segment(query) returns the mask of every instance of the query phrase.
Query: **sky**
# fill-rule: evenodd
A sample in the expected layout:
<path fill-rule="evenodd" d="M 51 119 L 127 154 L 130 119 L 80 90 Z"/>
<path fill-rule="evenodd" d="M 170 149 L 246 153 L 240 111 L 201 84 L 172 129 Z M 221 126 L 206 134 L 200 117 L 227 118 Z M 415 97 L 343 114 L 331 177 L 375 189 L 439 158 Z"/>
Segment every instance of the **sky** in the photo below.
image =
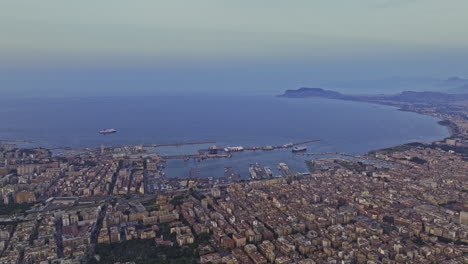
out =
<path fill-rule="evenodd" d="M 468 36 L 466 28 L 468 24 L 468 1 L 464 0 L 267 0 L 170 0 L 165 1 L 155 0 L 86 0 L 74 1 L 52 0 L 0 0 L 0 88 L 8 94 L 42 94 L 44 90 L 49 93 L 76 94 L 106 94 L 108 84 L 121 84 L 115 93 L 131 92 L 122 82 L 142 81 L 141 85 L 131 90 L 142 94 L 152 92 L 240 91 L 244 92 L 258 89 L 264 92 L 274 91 L 296 85 L 313 85 L 325 80 L 348 80 L 377 79 L 397 76 L 420 77 L 468 76 Z M 77 82 L 81 82 L 86 86 L 82 92 L 77 92 Z"/>

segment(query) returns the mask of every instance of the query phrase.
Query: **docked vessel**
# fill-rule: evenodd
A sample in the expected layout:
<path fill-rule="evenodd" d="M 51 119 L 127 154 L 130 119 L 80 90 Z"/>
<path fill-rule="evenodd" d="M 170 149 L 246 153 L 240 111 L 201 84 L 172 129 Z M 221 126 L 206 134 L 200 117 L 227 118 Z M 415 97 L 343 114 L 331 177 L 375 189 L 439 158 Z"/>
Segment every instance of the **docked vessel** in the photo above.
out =
<path fill-rule="evenodd" d="M 292 150 L 292 152 L 300 152 L 308 150 L 307 149 L 307 147 L 294 147 Z"/>
<path fill-rule="evenodd" d="M 104 135 L 108 134 L 112 134 L 117 132 L 117 130 L 115 129 L 103 129 L 105 130 L 101 130 L 99 133 Z"/>
<path fill-rule="evenodd" d="M 270 168 L 266 167 L 264 167 L 258 163 L 254 163 L 256 164 L 250 164 L 249 168 L 249 172 L 252 179 L 270 179 L 273 175 L 273 173 Z"/>
<path fill-rule="evenodd" d="M 227 152 L 239 152 L 244 150 L 244 147 L 240 146 L 236 147 L 228 147 L 224 148 L 224 151 Z"/>

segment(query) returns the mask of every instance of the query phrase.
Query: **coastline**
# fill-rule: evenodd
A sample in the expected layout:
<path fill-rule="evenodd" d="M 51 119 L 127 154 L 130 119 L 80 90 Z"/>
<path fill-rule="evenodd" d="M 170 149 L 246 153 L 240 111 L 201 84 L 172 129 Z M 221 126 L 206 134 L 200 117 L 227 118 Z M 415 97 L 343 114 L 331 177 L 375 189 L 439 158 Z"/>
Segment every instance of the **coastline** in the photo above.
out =
<path fill-rule="evenodd" d="M 451 121 L 449 120 L 442 120 L 437 123 L 442 126 L 447 127 L 448 130 L 450 134 L 450 136 L 444 139 L 446 139 L 451 138 L 457 136 L 459 133 L 459 129 L 457 125 Z M 446 122 L 451 122 L 449 123 L 444 123 Z"/>
<path fill-rule="evenodd" d="M 389 103 L 384 103 L 367 100 L 351 100 L 347 98 L 343 99 L 335 98 L 328 98 L 318 97 L 323 99 L 334 100 L 346 101 L 358 103 L 365 103 L 369 104 L 376 105 L 390 106 L 396 110 L 404 112 L 410 112 L 418 114 L 425 116 L 429 116 L 438 119 L 438 125 L 445 126 L 447 129 L 449 135 L 440 135 L 441 137 L 445 137 L 438 140 L 432 141 L 430 142 L 435 142 L 450 138 L 457 135 L 456 131 L 458 129 L 454 123 L 448 124 L 441 123 L 447 121 L 436 116 L 435 116 L 405 108 L 395 104 Z M 54 146 L 50 147 L 38 145 L 35 144 L 31 146 L 27 146 L 35 142 L 31 140 L 9 139 L 1 140 L 0 138 L 0 144 L 13 144 L 21 148 L 43 148 L 51 150 L 74 150 L 96 148 L 100 146 L 94 145 L 85 145 L 69 148 L 71 147 L 58 146 L 60 147 Z M 312 97 L 297 97 L 293 98 L 285 96 L 273 96 L 281 98 L 302 99 L 306 99 Z M 362 150 L 364 151 L 360 153 L 364 153 L 376 150 L 370 146 L 367 150 Z M 116 143 L 114 144 L 107 144 L 105 145 L 118 147 L 122 143 Z M 131 146 L 142 145 L 140 144 L 134 144 L 130 143 L 125 145 Z M 397 145 L 403 145 L 415 141 L 407 141 L 407 143 L 402 143 Z M 347 152 L 352 153 L 346 150 L 342 152 Z M 415 134 L 416 138 L 419 134 Z M 243 144 L 241 143 L 234 143 L 237 144 Z M 429 140 L 424 142 L 429 142 L 430 138 Z M 388 145 L 391 146 L 396 146 L 394 145 Z"/>
<path fill-rule="evenodd" d="M 294 92 L 301 91 L 304 93 L 304 88 L 297 90 L 289 90 L 283 95 L 278 95 L 277 97 L 296 99 L 319 98 L 344 101 L 350 101 L 358 103 L 365 103 L 395 107 L 397 111 L 408 112 L 431 117 L 438 119 L 437 124 L 446 128 L 449 135 L 441 139 L 428 142 L 414 141 L 402 144 L 370 150 L 363 155 L 367 156 L 381 152 L 392 152 L 411 149 L 411 148 L 423 146 L 433 148 L 438 147 L 446 151 L 453 151 L 464 155 L 468 155 L 468 150 L 466 130 L 461 128 L 457 121 L 466 126 L 466 122 L 468 115 L 465 107 L 455 104 L 450 104 L 455 101 L 449 100 L 436 103 L 431 102 L 417 102 L 398 101 L 393 101 L 376 96 L 376 98 L 347 95 L 329 96 L 334 91 L 329 91 L 318 88 L 311 88 L 313 95 L 301 94 L 294 94 Z M 293 96 L 288 96 L 287 92 L 293 92 Z M 463 112 L 467 116 L 463 121 Z M 462 116 L 461 121 L 459 116 Z M 455 111 L 452 110 L 457 107 Z"/>
<path fill-rule="evenodd" d="M 47 104 L 62 107 L 59 114 L 50 113 L 53 107 L 43 106 L 42 110 L 30 116 L 51 114 L 47 120 L 41 117 L 19 124 L 15 119 L 24 117 L 26 111 L 13 112 L 7 119 L 11 124 L 9 128 L 4 128 L 2 134 L 6 139 L 24 138 L 34 140 L 33 144 L 19 144 L 20 148 L 41 147 L 60 150 L 69 147 L 75 149 L 109 146 L 135 145 L 159 143 L 172 143 L 193 140 L 213 140 L 222 145 L 239 146 L 278 144 L 311 138 L 330 139 L 326 146 L 320 146 L 322 151 L 336 151 L 360 154 L 377 148 L 419 140 L 426 142 L 442 139 L 448 135 L 447 131 L 438 127 L 431 118 L 406 115 L 397 112 L 392 108 L 375 107 L 369 104 L 341 103 L 331 103 L 326 100 L 311 104 L 306 101 L 291 101 L 271 95 L 265 96 L 247 96 L 236 98 L 249 105 L 236 111 L 235 117 L 232 121 L 225 115 L 234 109 L 224 103 L 225 96 L 214 102 L 203 97 L 180 101 L 188 106 L 169 114 L 172 121 L 159 117 L 161 112 L 180 100 L 167 102 L 166 97 L 155 102 L 153 99 L 141 101 L 141 106 L 119 107 L 115 104 L 123 102 L 110 100 L 97 103 L 85 101 L 77 103 L 59 100 Z M 120 132 L 109 137 L 102 137 L 95 132 L 102 127 L 116 127 Z M 210 104 L 210 109 L 222 108 L 218 111 L 209 111 L 192 109 L 204 104 Z M 85 116 L 100 113 L 96 118 L 91 120 Z M 72 121 L 63 116 L 72 114 L 76 117 Z M 113 106 L 118 115 L 108 115 Z M 52 119 L 59 120 L 61 125 L 48 121 Z M 379 120 L 379 126 L 372 125 L 373 120 Z M 81 109 L 81 107 L 88 107 L 78 112 L 69 109 Z M 153 122 L 145 123 L 151 115 Z M 189 130 L 192 123 L 196 125 L 193 130 Z M 289 126 L 301 128 L 289 130 Z M 192 121 L 198 118 L 206 120 Z M 137 102 L 132 100 L 128 104 Z"/>
<path fill-rule="evenodd" d="M 442 119 L 436 116 L 431 115 L 408 109 L 403 108 L 397 105 L 380 103 L 378 102 L 366 102 L 368 103 L 380 105 L 392 106 L 397 108 L 397 111 L 407 112 L 414 113 L 421 115 L 433 117 L 438 119 L 439 121 L 436 123 L 439 125 L 447 128 L 448 133 L 449 131 L 449 136 L 443 139 L 443 140 L 457 136 L 459 136 L 459 129 L 457 125 L 453 122 L 451 121 L 446 119 Z M 363 102 L 361 101 L 357 101 L 353 100 L 351 101 L 358 102 Z M 431 143 L 434 143 L 439 141 L 435 141 Z"/>

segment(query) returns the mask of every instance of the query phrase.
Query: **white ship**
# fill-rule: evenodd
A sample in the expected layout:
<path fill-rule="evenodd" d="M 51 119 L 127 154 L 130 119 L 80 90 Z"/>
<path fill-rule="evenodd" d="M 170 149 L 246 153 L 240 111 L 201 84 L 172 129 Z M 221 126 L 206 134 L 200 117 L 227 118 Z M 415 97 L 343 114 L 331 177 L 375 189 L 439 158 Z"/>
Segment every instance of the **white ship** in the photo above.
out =
<path fill-rule="evenodd" d="M 115 129 L 103 129 L 105 130 L 101 130 L 99 133 L 104 135 L 108 134 L 112 134 L 117 132 L 117 130 Z"/>
<path fill-rule="evenodd" d="M 307 149 L 307 147 L 294 147 L 292 150 L 292 152 L 297 152 L 306 151 Z"/>
<path fill-rule="evenodd" d="M 227 152 L 239 152 L 244 150 L 244 147 L 240 146 L 236 147 L 228 147 L 224 148 L 224 151 Z"/>

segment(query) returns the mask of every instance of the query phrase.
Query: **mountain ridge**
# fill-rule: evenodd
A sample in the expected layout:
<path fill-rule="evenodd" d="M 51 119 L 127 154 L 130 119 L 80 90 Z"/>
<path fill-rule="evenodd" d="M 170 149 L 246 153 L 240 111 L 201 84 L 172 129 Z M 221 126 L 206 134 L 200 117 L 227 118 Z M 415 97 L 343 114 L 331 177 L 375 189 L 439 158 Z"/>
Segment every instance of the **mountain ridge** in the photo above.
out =
<path fill-rule="evenodd" d="M 468 94 L 451 94 L 442 92 L 428 91 L 424 91 L 420 92 L 416 91 L 404 91 L 398 94 L 388 95 L 354 95 L 344 94 L 334 91 L 321 88 L 316 88 L 300 87 L 302 88 L 286 90 L 280 97 L 297 98 L 317 97 L 322 98 L 346 100 L 361 101 L 384 100 L 390 100 L 402 102 L 417 102 L 434 103 L 468 99 Z"/>

